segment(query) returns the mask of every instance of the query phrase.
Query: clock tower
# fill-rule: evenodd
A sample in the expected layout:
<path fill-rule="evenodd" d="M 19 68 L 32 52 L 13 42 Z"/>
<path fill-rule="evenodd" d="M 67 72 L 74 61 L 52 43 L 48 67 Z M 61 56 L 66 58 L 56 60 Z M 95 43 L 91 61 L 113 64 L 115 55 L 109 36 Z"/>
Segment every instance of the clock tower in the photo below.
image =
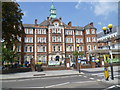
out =
<path fill-rule="evenodd" d="M 56 18 L 56 8 L 54 6 L 53 1 L 50 9 L 50 17 L 52 18 Z"/>

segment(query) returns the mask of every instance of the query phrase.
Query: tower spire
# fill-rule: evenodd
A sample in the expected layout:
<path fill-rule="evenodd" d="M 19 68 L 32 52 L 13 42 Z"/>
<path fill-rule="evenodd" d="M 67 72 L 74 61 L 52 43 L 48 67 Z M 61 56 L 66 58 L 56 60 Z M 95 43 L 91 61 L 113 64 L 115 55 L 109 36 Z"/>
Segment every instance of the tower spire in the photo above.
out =
<path fill-rule="evenodd" d="M 56 9 L 54 5 L 53 0 L 52 0 L 52 4 L 50 10 L 50 17 L 52 18 L 56 18 Z"/>

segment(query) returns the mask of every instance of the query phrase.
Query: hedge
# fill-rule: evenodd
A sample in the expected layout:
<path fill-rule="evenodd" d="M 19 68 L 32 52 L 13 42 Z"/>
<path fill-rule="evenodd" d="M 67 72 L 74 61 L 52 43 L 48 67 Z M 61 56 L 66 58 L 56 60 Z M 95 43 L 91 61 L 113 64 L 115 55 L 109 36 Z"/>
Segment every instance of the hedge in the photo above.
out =
<path fill-rule="evenodd" d="M 31 71 L 31 68 L 13 68 L 11 69 L 6 70 L 8 69 L 6 69 L 1 71 L 0 73 L 5 74 L 14 73 L 27 72 Z"/>

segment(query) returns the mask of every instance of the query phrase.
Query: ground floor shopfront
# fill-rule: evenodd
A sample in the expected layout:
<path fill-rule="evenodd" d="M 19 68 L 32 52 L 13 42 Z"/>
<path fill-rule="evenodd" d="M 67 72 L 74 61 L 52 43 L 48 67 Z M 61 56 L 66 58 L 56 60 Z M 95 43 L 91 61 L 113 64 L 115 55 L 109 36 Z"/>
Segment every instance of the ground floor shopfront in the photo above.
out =
<path fill-rule="evenodd" d="M 36 62 L 40 60 L 41 60 L 43 64 L 43 68 L 46 70 L 51 70 L 66 69 L 79 69 L 79 67 L 82 68 L 91 68 L 100 67 L 104 66 L 104 55 L 109 55 L 109 50 L 93 50 L 95 51 L 91 51 L 86 54 L 88 56 L 86 57 L 79 58 L 81 59 L 79 64 L 78 59 L 78 58 L 74 56 L 73 55 L 72 51 L 71 53 L 54 53 L 48 54 L 44 53 L 40 54 L 41 53 L 36 54 L 36 55 L 35 57 L 33 53 L 29 53 L 21 55 L 21 58 L 18 59 L 23 60 L 24 60 L 24 61 L 20 61 L 21 62 L 28 61 L 30 61 L 31 58 L 35 58 L 35 60 Z M 112 50 L 113 58 L 119 58 L 119 54 L 120 55 L 118 51 L 116 50 L 114 50 L 113 52 Z M 99 62 L 96 62 L 96 60 L 99 60 Z"/>

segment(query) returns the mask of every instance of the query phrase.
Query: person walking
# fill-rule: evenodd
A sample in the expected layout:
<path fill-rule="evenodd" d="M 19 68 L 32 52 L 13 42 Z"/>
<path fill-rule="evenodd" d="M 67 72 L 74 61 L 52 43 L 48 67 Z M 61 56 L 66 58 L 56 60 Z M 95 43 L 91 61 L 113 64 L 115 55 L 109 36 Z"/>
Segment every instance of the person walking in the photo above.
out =
<path fill-rule="evenodd" d="M 32 71 L 35 71 L 35 62 L 33 58 L 31 58 L 30 62 L 30 66 Z"/>

